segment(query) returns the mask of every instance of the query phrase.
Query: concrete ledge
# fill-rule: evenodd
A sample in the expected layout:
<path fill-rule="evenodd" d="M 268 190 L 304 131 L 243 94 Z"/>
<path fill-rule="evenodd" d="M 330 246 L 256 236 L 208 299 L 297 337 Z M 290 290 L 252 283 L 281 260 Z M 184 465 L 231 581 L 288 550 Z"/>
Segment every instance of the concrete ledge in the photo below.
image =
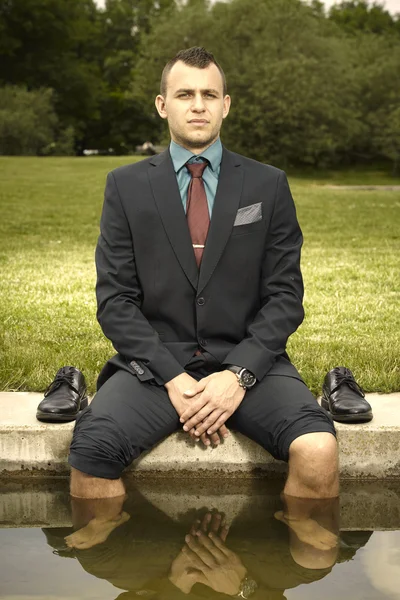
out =
<path fill-rule="evenodd" d="M 58 424 L 44 424 L 36 420 L 35 412 L 42 395 L 27 393 L 0 393 L 0 474 L 55 474 L 64 475 L 69 472 L 67 457 L 74 423 Z M 192 473 L 192 475 L 203 476 L 239 474 L 252 477 L 261 475 L 276 476 L 286 471 L 286 465 L 274 459 L 258 445 L 235 432 L 218 448 L 208 449 L 196 444 L 184 432 L 178 432 L 158 444 L 155 448 L 141 456 L 130 468 L 136 476 Z M 385 396 L 371 393 L 367 397 L 373 408 L 374 418 L 370 423 L 363 425 L 350 425 L 336 424 L 340 448 L 340 470 L 342 479 L 350 478 L 395 479 L 400 478 L 400 393 Z"/>
<path fill-rule="evenodd" d="M 230 524 L 238 517 L 263 522 L 265 515 L 273 513 L 280 505 L 280 494 L 282 483 L 263 480 L 227 480 L 197 479 L 189 478 L 183 481 L 181 477 L 177 480 L 152 481 L 145 479 L 127 482 L 127 493 L 137 518 L 146 520 L 148 512 L 145 506 L 148 502 L 175 522 L 181 522 L 206 507 L 210 509 L 215 508 L 224 513 Z M 0 482 L 0 528 L 19 527 L 69 527 L 72 523 L 67 478 L 42 480 L 38 478 Z M 400 482 L 347 482 L 342 483 L 340 499 L 340 530 L 400 530 Z"/>

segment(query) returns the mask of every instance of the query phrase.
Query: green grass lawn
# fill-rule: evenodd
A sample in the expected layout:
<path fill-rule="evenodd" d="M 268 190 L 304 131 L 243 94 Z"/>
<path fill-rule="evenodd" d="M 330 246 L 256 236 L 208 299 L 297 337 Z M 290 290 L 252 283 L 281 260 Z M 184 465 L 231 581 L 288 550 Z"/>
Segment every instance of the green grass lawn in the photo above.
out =
<path fill-rule="evenodd" d="M 61 365 L 75 365 L 84 372 L 91 391 L 95 389 L 96 376 L 106 360 L 114 351 L 96 323 L 94 248 L 96 243 L 106 173 L 114 167 L 133 161 L 131 157 L 53 158 L 12 158 L 0 157 L 0 261 L 1 277 L 0 300 L 0 390 L 45 390 Z M 305 321 L 289 341 L 289 355 L 314 393 L 319 393 L 325 373 L 335 366 L 348 366 L 365 390 L 387 392 L 400 390 L 400 268 L 400 192 L 327 190 L 320 187 L 327 183 L 376 184 L 400 184 L 384 172 L 364 170 L 303 177 L 288 176 L 305 238 L 302 261 L 305 284 Z"/>

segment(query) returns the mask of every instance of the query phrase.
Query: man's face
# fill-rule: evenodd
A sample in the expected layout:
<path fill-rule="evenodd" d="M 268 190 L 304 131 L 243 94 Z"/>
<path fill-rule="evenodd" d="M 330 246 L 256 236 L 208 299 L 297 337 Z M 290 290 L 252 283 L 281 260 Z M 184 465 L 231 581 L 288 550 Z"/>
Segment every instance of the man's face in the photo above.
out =
<path fill-rule="evenodd" d="M 167 90 L 166 97 L 159 95 L 156 99 L 156 107 L 161 117 L 168 120 L 171 137 L 174 141 L 184 147 L 197 153 L 209 146 L 218 138 L 223 119 L 228 115 L 230 104 L 230 99 L 229 95 L 223 96 L 223 84 L 222 77 L 216 65 L 212 63 L 205 69 L 200 69 L 187 65 L 179 60 L 172 68 L 167 79 Z"/>

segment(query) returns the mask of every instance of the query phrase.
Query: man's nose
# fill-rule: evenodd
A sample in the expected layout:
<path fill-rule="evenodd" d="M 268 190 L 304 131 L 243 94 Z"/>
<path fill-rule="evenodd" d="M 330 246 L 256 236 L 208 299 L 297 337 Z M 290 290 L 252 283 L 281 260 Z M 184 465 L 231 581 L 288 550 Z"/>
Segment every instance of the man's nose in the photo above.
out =
<path fill-rule="evenodd" d="M 205 107 L 203 98 L 201 94 L 196 94 L 193 99 L 192 107 L 191 107 L 193 111 L 199 112 L 200 110 L 200 112 L 205 110 Z"/>

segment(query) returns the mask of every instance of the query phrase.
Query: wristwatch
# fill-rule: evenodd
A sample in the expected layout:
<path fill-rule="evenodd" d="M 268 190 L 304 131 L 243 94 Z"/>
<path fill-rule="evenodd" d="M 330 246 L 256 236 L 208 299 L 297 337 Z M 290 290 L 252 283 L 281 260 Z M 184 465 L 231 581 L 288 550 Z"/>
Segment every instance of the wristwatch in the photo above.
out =
<path fill-rule="evenodd" d="M 235 595 L 237 596 L 234 597 L 247 599 L 251 597 L 257 589 L 258 587 L 257 582 L 252 579 L 251 578 L 246 576 L 241 582 L 239 592 Z"/>
<path fill-rule="evenodd" d="M 247 390 L 253 387 L 257 381 L 255 376 L 250 371 L 245 368 L 234 365 L 226 365 L 226 369 L 236 374 L 238 381 L 240 386 Z"/>

